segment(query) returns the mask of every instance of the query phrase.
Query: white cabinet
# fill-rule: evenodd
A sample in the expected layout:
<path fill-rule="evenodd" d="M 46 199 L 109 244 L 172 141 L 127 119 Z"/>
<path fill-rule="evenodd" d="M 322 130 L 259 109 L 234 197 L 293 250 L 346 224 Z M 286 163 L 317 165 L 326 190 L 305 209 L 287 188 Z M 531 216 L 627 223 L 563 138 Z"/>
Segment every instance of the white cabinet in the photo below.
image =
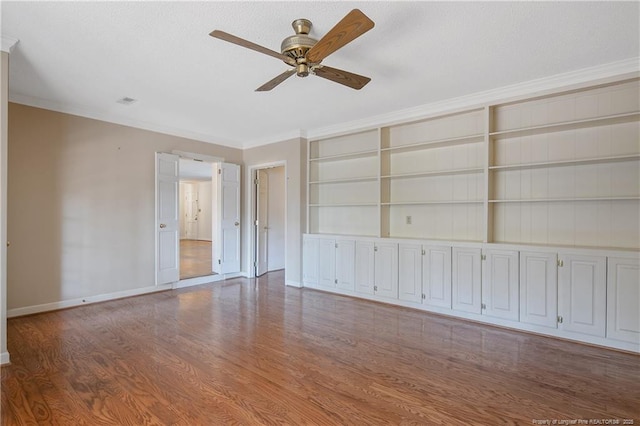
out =
<path fill-rule="evenodd" d="M 451 309 L 452 305 L 452 290 L 451 271 L 452 267 L 451 254 L 451 247 L 441 246 L 427 246 L 424 250 L 422 275 L 423 279 L 424 304 L 432 306 Z"/>
<path fill-rule="evenodd" d="M 318 283 L 321 287 L 326 287 L 331 288 L 335 287 L 335 239 L 328 239 L 322 238 L 317 241 L 319 242 L 318 251 L 319 278 Z"/>
<path fill-rule="evenodd" d="M 318 286 L 329 289 L 338 288 L 348 290 L 355 290 L 355 241 L 344 239 L 336 239 L 318 238 L 318 252 L 317 256 L 318 262 Z"/>
<path fill-rule="evenodd" d="M 378 242 L 375 244 L 374 257 L 374 288 L 375 294 L 384 297 L 398 299 L 398 243 Z"/>
<path fill-rule="evenodd" d="M 398 289 L 399 293 L 398 298 L 405 301 L 418 302 L 422 302 L 422 289 L 423 285 L 422 278 L 422 244 L 401 243 L 398 248 L 399 264 L 399 282 Z"/>
<path fill-rule="evenodd" d="M 375 258 L 374 254 L 375 244 L 371 241 L 356 241 L 355 246 L 355 285 L 356 291 L 366 294 L 373 294 L 375 285 L 374 278 L 374 262 Z"/>
<path fill-rule="evenodd" d="M 335 271 L 336 281 L 336 286 L 341 289 L 355 291 L 355 241 L 351 240 L 337 240 L 335 245 L 336 263 Z"/>
<path fill-rule="evenodd" d="M 313 287 L 318 285 L 318 250 L 319 242 L 317 238 L 312 238 L 308 236 L 304 236 L 303 241 L 303 284 Z"/>
<path fill-rule="evenodd" d="M 627 258 L 609 257 L 607 268 L 607 337 L 631 343 L 640 344 L 640 258 Z"/>
<path fill-rule="evenodd" d="M 558 290 L 557 279 L 557 253 L 520 251 L 520 321 L 529 324 L 557 328 L 557 294 Z"/>
<path fill-rule="evenodd" d="M 606 329 L 606 258 L 602 256 L 593 256 L 570 254 L 561 254 L 559 258 L 560 267 L 558 272 L 559 292 L 559 308 L 560 320 L 563 330 L 597 336 L 604 337 Z"/>
<path fill-rule="evenodd" d="M 455 310 L 479 314 L 481 313 L 481 249 L 477 248 L 467 248 L 453 247 L 452 272 L 452 308 Z"/>
<path fill-rule="evenodd" d="M 519 318 L 519 296 L 518 251 L 492 250 L 483 250 L 483 256 L 484 264 L 482 267 L 482 300 L 483 314 L 494 317 L 517 321 Z"/>

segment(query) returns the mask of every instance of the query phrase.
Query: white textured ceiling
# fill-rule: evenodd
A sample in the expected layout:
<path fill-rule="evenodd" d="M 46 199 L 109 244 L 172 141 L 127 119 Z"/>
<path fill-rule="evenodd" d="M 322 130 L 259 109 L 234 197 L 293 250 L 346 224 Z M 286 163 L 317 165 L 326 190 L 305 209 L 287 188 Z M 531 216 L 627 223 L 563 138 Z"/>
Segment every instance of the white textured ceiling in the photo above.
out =
<path fill-rule="evenodd" d="M 246 147 L 310 131 L 517 83 L 639 56 L 639 2 L 305 2 L 14 2 L 2 0 L 2 36 L 20 39 L 10 57 L 10 100 L 238 147 Z M 372 81 L 359 92 L 314 76 L 303 79 L 292 77 L 270 92 L 253 92 L 257 87 L 289 68 L 277 59 L 209 37 L 211 30 L 220 29 L 277 51 L 283 38 L 294 33 L 290 25 L 295 18 L 306 17 L 313 22 L 312 36 L 320 38 L 351 9 L 358 7 L 376 23 L 375 28 L 325 59 L 323 64 L 371 77 Z M 139 100 L 131 106 L 119 105 L 116 100 L 126 96 Z"/>

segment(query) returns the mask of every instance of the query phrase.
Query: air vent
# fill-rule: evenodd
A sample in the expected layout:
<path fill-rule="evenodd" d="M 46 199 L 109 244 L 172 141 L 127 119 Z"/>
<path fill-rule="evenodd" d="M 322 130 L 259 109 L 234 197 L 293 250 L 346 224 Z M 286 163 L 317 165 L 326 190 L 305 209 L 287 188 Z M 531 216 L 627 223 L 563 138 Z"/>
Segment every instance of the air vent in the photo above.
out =
<path fill-rule="evenodd" d="M 125 105 L 130 105 L 136 102 L 137 102 L 137 100 L 133 98 L 128 97 L 124 97 L 120 99 L 115 102 Z"/>

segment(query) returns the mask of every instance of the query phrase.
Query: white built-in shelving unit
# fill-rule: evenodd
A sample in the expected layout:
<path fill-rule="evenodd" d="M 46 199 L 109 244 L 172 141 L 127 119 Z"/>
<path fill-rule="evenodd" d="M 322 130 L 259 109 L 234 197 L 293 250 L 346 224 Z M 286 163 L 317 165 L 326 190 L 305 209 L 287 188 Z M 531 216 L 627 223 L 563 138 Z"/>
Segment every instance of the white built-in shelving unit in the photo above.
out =
<path fill-rule="evenodd" d="M 640 79 L 635 75 L 526 96 L 355 132 L 311 139 L 308 148 L 308 226 L 303 245 L 303 282 L 305 286 L 573 340 L 622 349 L 640 353 Z"/>

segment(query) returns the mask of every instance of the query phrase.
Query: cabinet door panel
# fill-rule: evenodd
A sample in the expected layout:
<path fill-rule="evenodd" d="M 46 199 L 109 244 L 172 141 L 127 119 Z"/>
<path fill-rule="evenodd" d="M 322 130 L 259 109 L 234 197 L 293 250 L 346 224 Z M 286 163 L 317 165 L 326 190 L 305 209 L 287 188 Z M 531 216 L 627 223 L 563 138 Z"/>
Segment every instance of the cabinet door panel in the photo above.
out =
<path fill-rule="evenodd" d="M 381 296 L 398 299 L 398 245 L 394 243 L 377 243 L 374 250 L 375 258 L 374 262 L 375 268 L 374 278 L 375 284 L 375 293 Z"/>
<path fill-rule="evenodd" d="M 483 274 L 482 285 L 482 295 L 483 303 L 485 307 L 484 314 L 500 318 L 515 320 L 519 320 L 519 294 L 518 251 L 485 250 L 484 254 L 486 257 L 482 270 Z"/>
<path fill-rule="evenodd" d="M 557 253 L 531 252 L 522 251 L 520 255 L 520 321 L 525 323 L 557 328 Z"/>
<path fill-rule="evenodd" d="M 632 343 L 640 344 L 640 259 L 616 258 L 608 258 L 607 277 L 607 337 Z"/>
<path fill-rule="evenodd" d="M 335 240 L 331 239 L 319 239 L 319 285 L 325 287 L 335 288 Z"/>
<path fill-rule="evenodd" d="M 452 309 L 468 312 L 481 314 L 481 250 L 474 248 L 461 248 L 453 247 L 452 294 Z"/>
<path fill-rule="evenodd" d="M 305 237 L 303 245 L 303 284 L 313 286 L 318 285 L 318 251 L 319 243 L 318 239 L 314 238 Z"/>
<path fill-rule="evenodd" d="M 399 279 L 399 299 L 402 300 L 416 302 L 421 302 L 422 298 L 422 246 L 419 244 L 404 244 L 399 244 L 399 269 L 398 273 Z"/>
<path fill-rule="evenodd" d="M 426 247 L 423 263 L 423 286 L 425 294 L 425 299 L 424 303 L 428 305 L 446 308 L 450 309 L 452 305 L 451 296 L 451 247 Z"/>
<path fill-rule="evenodd" d="M 374 294 L 374 243 L 367 241 L 357 241 L 355 245 L 355 277 L 356 291 L 367 294 Z"/>
<path fill-rule="evenodd" d="M 567 254 L 562 256 L 561 260 L 564 265 L 559 269 L 559 307 L 561 308 L 562 326 L 564 330 L 604 337 L 606 326 L 606 257 Z"/>
<path fill-rule="evenodd" d="M 336 287 L 347 290 L 355 290 L 355 241 L 351 240 L 338 240 L 336 243 L 336 281 L 337 279 Z"/>

